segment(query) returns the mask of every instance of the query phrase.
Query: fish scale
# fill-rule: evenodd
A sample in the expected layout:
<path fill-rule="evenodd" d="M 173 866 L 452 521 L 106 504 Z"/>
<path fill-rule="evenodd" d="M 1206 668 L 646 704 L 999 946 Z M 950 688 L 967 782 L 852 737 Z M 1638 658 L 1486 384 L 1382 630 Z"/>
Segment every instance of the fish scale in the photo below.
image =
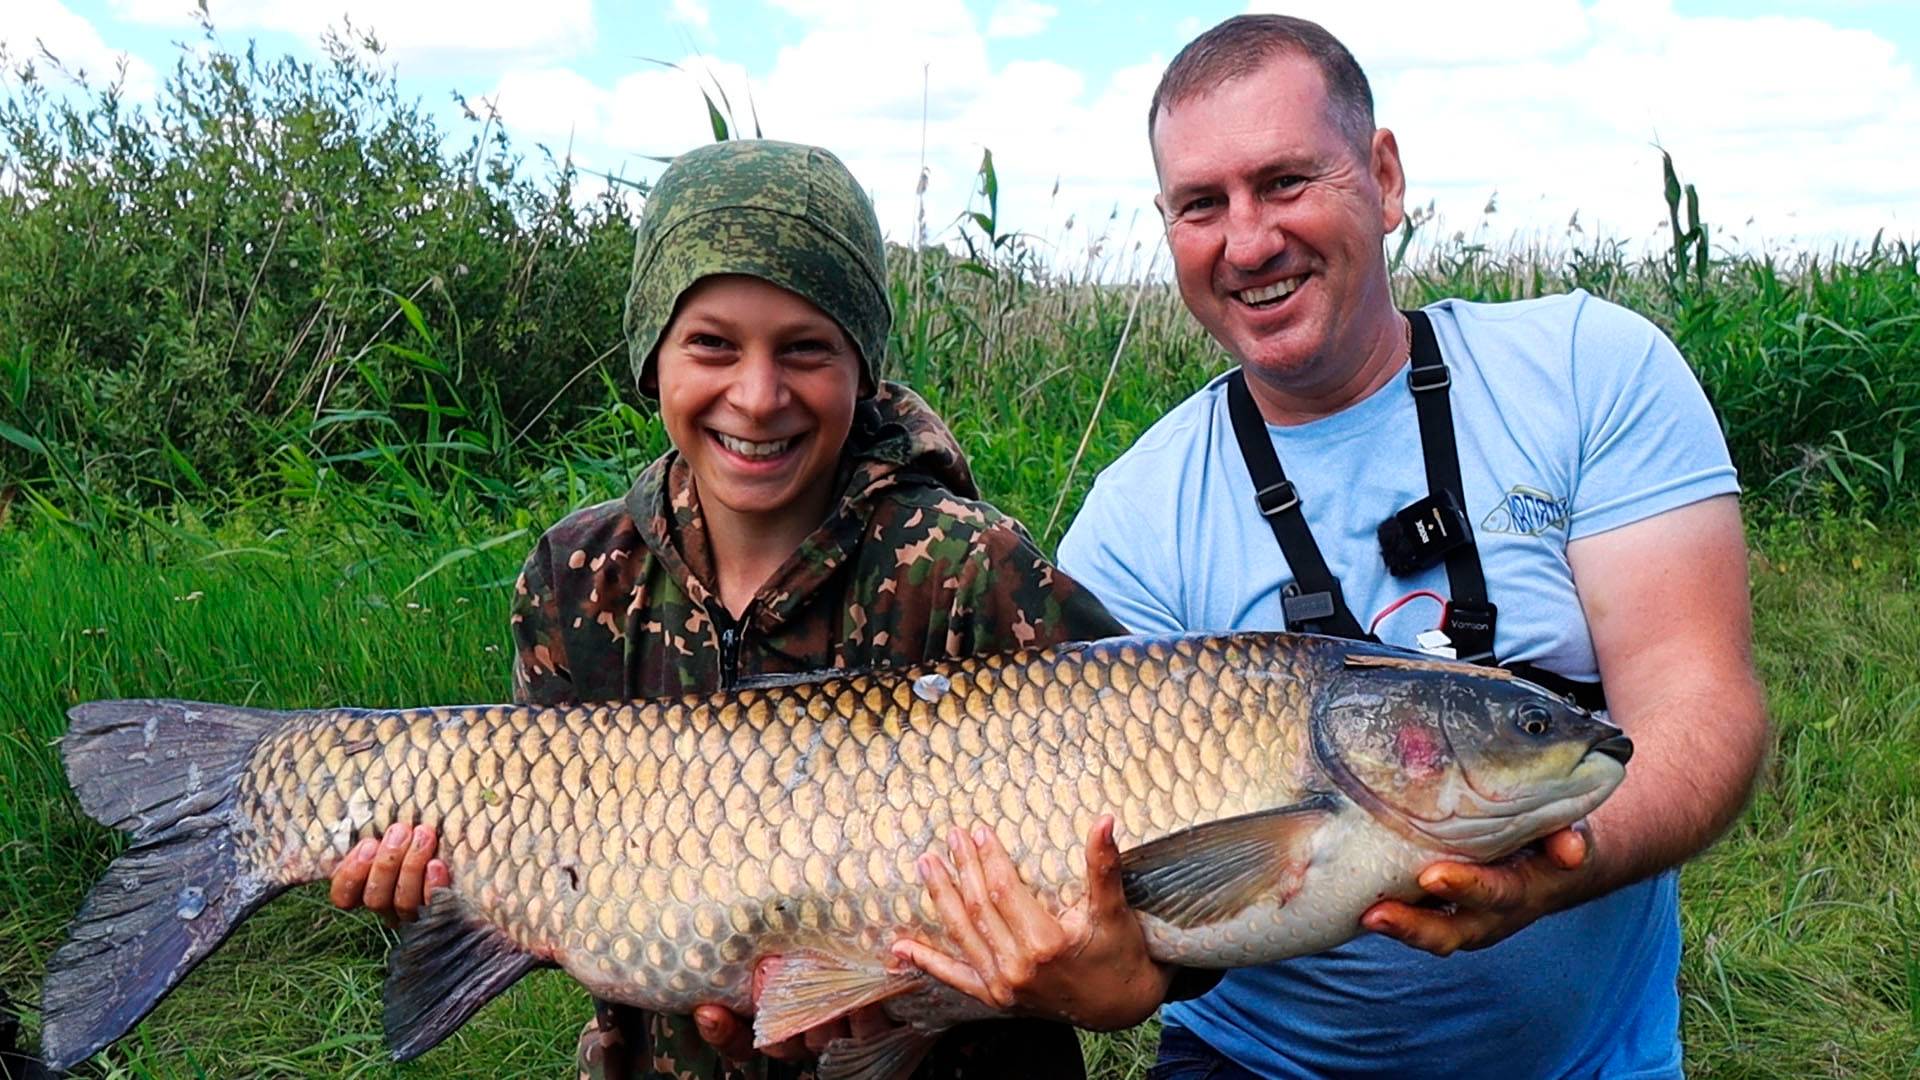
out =
<path fill-rule="evenodd" d="M 75 1062 L 124 1032 L 247 913 L 289 885 L 326 878 L 354 845 L 396 823 L 435 825 L 450 877 L 394 956 L 387 1023 L 398 1057 L 423 1052 L 531 966 L 558 965 L 600 997 L 672 1013 L 713 1001 L 757 1016 L 757 1036 L 769 1043 L 875 999 L 907 1026 L 881 1043 L 830 1048 L 821 1074 L 870 1080 L 904 1074 L 942 1028 L 989 1011 L 923 976 L 890 970 L 889 945 L 904 933 L 952 948 L 914 863 L 955 825 L 989 823 L 1024 880 L 1056 912 L 1081 899 L 1086 837 L 1101 814 L 1112 813 L 1129 895 L 1158 959 L 1202 966 L 1246 965 L 1328 946 L 1356 933 L 1359 911 L 1383 895 L 1413 895 L 1413 875 L 1435 857 L 1493 858 L 1591 809 L 1619 780 L 1618 754 L 1591 752 L 1617 731 L 1544 692 L 1499 673 L 1326 638 L 1253 634 L 1112 640 L 886 671 L 806 677 L 695 699 L 551 708 L 501 706 L 271 713 L 174 702 L 108 702 L 78 707 L 65 746 L 69 775 L 89 814 L 133 833 L 134 847 L 108 870 L 49 969 L 46 1033 L 53 1060 Z M 1533 814 L 1490 844 L 1448 847 L 1427 833 L 1472 814 Z M 1514 743 L 1512 716 L 1529 708 L 1561 720 L 1554 740 Z M 98 989 L 142 966 L 160 969 L 147 998 L 122 1000 Z M 1452 749 L 1452 770 L 1413 775 L 1398 746 Z M 1572 791 L 1542 813 L 1522 796 L 1479 806 L 1474 791 Z M 157 777 L 130 771 L 157 749 L 187 761 Z M 188 917 L 175 882 L 203 891 L 205 912 Z M 755 968 L 769 956 L 783 961 L 755 997 Z M 1397 804 L 1454 808 L 1436 825 Z"/>
<path fill-rule="evenodd" d="M 1298 771 L 1299 740 L 1280 737 L 1290 679 L 1216 679 L 1220 671 L 1267 662 L 1242 644 L 1219 640 L 1126 645 L 1090 664 L 1086 649 L 939 666 L 947 688 L 928 699 L 913 693 L 913 679 L 868 675 L 671 704 L 547 708 L 452 708 L 383 713 L 341 710 L 310 712 L 263 739 L 239 785 L 256 860 L 297 881 L 326 877 L 354 845 L 395 823 L 436 825 L 455 887 L 473 882 L 471 904 L 525 949 L 558 960 L 599 995 L 678 1013 L 710 1000 L 749 1010 L 753 959 L 795 948 L 846 943 L 878 955 L 902 931 L 939 939 L 940 925 L 913 862 L 953 825 L 989 820 L 1024 878 L 1055 907 L 1077 900 L 1086 834 L 1101 812 L 1115 813 L 1117 842 L 1130 847 L 1192 822 L 1192 811 L 1226 817 L 1258 808 L 1236 795 L 1252 745 L 1271 747 L 1256 767 L 1276 776 Z M 1184 739 L 1217 768 L 1174 770 L 1171 748 Z M 1040 779 L 1076 776 L 1078 782 L 1056 792 Z M 630 810 L 588 817 L 578 807 Z"/>

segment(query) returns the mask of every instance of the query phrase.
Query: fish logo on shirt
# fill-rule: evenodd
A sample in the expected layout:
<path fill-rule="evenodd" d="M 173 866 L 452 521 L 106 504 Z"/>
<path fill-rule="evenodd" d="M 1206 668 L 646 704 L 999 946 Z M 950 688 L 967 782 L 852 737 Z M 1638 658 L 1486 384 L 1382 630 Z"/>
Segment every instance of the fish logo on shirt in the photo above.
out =
<path fill-rule="evenodd" d="M 1570 519 L 1571 511 L 1568 499 L 1525 485 L 1514 485 L 1478 526 L 1482 532 L 1532 536 L 1539 536 L 1553 529 L 1564 527 Z"/>

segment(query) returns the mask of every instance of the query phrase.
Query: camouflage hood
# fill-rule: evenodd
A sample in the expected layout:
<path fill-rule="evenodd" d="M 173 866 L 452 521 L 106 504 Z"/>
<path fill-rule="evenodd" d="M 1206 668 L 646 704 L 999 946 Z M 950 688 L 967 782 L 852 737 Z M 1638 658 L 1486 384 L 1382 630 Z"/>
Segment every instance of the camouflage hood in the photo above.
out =
<path fill-rule="evenodd" d="M 759 618 L 776 625 L 832 575 L 859 542 L 872 502 L 883 492 L 911 486 L 938 487 L 967 500 L 979 496 L 961 447 L 939 416 L 915 392 L 899 384 L 885 381 L 874 395 L 858 403 L 839 467 L 839 496 L 833 509 L 764 589 L 776 602 L 760 606 Z M 624 500 L 624 508 L 637 525 L 647 547 L 672 578 L 697 602 L 706 605 L 715 575 L 690 469 L 677 451 L 670 450 L 648 466 Z"/>
<path fill-rule="evenodd" d="M 650 193 L 639 225 L 624 323 L 636 385 L 648 396 L 656 396 L 651 380 L 655 353 L 685 291 L 711 275 L 746 275 L 764 280 L 806 299 L 839 324 L 859 350 L 864 388 L 877 386 L 892 317 L 886 282 L 884 241 L 870 201 L 841 160 L 822 148 L 764 140 L 736 140 L 707 145 L 676 158 Z"/>

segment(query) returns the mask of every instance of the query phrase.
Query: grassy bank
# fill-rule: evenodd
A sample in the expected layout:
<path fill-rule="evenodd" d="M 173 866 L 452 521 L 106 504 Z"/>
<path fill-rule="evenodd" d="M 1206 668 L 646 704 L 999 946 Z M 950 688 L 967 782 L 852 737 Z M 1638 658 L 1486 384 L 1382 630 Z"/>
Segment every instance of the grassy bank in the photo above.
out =
<path fill-rule="evenodd" d="M 1920 607 L 1915 536 L 1835 521 L 1811 530 L 1776 528 L 1758 534 L 1754 567 L 1760 659 L 1779 728 L 1779 749 L 1754 808 L 1724 843 L 1685 872 L 1685 1041 L 1694 1076 L 1900 1077 L 1920 1066 L 1920 774 Z M 30 1035 L 41 964 L 109 851 L 107 832 L 80 817 L 60 778 L 52 746 L 69 703 L 100 697 L 166 695 L 274 706 L 348 702 L 373 706 L 502 699 L 507 687 L 504 580 L 514 571 L 525 541 L 504 542 L 421 577 L 464 540 L 304 524 L 281 533 L 240 530 L 192 541 L 175 536 L 153 562 L 128 553 L 97 559 L 45 528 L 0 535 L 0 651 L 7 655 L 8 688 L 0 706 L 0 989 L 23 1007 Z M 587 1006 L 566 977 L 540 974 L 485 1010 L 451 1042 L 404 1069 L 386 1064 L 378 1032 L 385 932 L 369 919 L 333 913 L 316 887 L 283 898 L 256 917 L 110 1060 L 120 1076 L 257 1075 L 559 1075 Z M 1094 1041 L 1101 1077 L 1141 1076 L 1142 1035 Z"/>

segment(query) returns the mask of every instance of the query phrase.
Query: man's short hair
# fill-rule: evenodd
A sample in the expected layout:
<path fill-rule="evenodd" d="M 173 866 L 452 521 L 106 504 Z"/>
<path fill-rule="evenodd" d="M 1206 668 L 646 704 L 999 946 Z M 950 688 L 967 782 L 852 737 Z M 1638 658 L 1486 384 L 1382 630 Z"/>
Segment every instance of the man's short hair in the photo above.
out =
<path fill-rule="evenodd" d="M 1368 79 L 1344 44 L 1317 23 L 1294 17 L 1268 14 L 1235 16 L 1216 25 L 1185 46 L 1170 63 L 1156 89 L 1149 109 L 1148 132 L 1151 145 L 1159 113 L 1206 93 L 1222 83 L 1254 73 L 1277 56 L 1290 54 L 1311 59 L 1323 74 L 1331 119 L 1362 156 L 1368 155 L 1375 126 L 1373 100 Z"/>

